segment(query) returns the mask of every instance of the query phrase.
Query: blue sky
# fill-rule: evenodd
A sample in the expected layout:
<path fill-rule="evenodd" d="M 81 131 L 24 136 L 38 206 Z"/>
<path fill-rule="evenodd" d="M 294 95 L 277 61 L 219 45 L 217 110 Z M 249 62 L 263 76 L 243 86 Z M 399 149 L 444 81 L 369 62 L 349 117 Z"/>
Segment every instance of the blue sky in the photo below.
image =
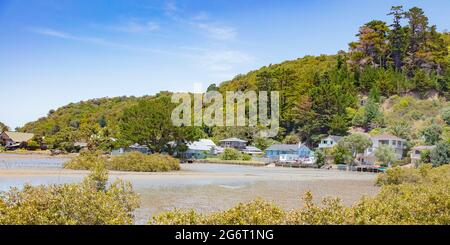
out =
<path fill-rule="evenodd" d="M 400 1 L 380 0 L 313 0 L 309 1 L 249 0 L 126 0 L 0 0 L 0 88 L 2 100 L 0 104 L 0 120 L 13 128 L 43 116 L 51 109 L 55 109 L 68 103 L 97 97 L 153 94 L 161 90 L 182 91 L 198 91 L 213 83 L 219 83 L 262 66 L 308 55 L 331 54 L 347 49 L 347 44 L 354 39 L 359 26 L 373 19 L 390 20 L 386 14 L 392 5 L 418 6 L 424 9 L 432 24 L 436 24 L 439 30 L 450 29 L 450 1 L 444 0 Z"/>

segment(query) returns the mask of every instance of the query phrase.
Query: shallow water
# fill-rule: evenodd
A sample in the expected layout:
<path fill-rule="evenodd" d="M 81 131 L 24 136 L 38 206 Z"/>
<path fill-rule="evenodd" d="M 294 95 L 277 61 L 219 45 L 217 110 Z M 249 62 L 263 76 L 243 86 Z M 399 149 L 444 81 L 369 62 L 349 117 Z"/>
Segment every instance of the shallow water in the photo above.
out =
<path fill-rule="evenodd" d="M 305 191 L 311 190 L 317 200 L 329 196 L 338 196 L 348 205 L 352 204 L 362 196 L 375 194 L 378 190 L 374 185 L 375 175 L 367 173 L 345 172 L 329 170 L 277 168 L 213 164 L 186 164 L 181 166 L 181 171 L 168 173 L 138 173 L 110 172 L 110 179 L 120 178 L 130 182 L 141 197 L 141 208 L 136 211 L 136 223 L 141 224 L 146 223 L 153 215 L 175 208 L 188 209 L 192 208 L 202 212 L 211 212 L 228 208 L 240 202 L 247 202 L 259 197 L 275 202 L 285 208 L 290 209 L 301 206 L 300 198 Z M 44 158 L 35 159 L 21 158 L 3 158 L 0 154 L 0 191 L 8 190 L 11 186 L 22 187 L 26 182 L 33 185 L 46 184 L 71 183 L 79 182 L 87 173 L 61 169 L 63 162 L 68 159 Z"/>
<path fill-rule="evenodd" d="M 0 154 L 0 169 L 6 169 L 29 168 L 62 168 L 64 162 L 69 161 L 69 158 L 58 157 L 42 156 L 35 156 L 15 154 Z"/>

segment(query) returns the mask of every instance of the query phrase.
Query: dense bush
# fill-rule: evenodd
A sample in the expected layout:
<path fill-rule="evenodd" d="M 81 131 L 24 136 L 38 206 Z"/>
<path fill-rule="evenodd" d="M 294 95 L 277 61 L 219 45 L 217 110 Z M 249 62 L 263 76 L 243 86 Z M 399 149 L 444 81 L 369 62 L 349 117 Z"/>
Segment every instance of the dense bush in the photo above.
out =
<path fill-rule="evenodd" d="M 131 152 L 121 155 L 112 157 L 109 159 L 97 152 L 82 152 L 82 153 L 65 164 L 63 168 L 85 170 L 92 169 L 95 165 L 100 164 L 105 165 L 107 169 L 114 170 L 125 171 L 148 172 L 160 172 L 176 170 L 180 170 L 179 160 L 167 155 L 157 154 L 148 155 L 137 152 Z"/>
<path fill-rule="evenodd" d="M 439 166 L 450 163 L 450 142 L 441 142 L 436 145 L 436 147 L 431 151 L 430 155 L 431 161 L 434 167 L 435 166 Z"/>
<path fill-rule="evenodd" d="M 71 224 L 90 225 L 113 224 L 132 224 L 134 221 L 133 211 L 139 206 L 139 200 L 138 195 L 134 193 L 131 184 L 118 180 L 111 184 L 107 185 L 108 174 L 102 165 L 96 165 L 94 171 L 79 184 L 67 184 L 42 186 L 34 186 L 26 185 L 21 191 L 17 188 L 11 188 L 10 191 L 0 194 L 0 224 L 62 224 L 66 225 Z"/>
<path fill-rule="evenodd" d="M 173 225 L 190 224 L 207 224 L 218 225 L 222 224 L 233 225 L 240 225 L 253 224 L 257 225 L 268 224 L 280 224 L 285 216 L 285 211 L 273 204 L 260 199 L 256 200 L 246 204 L 241 203 L 234 207 L 228 210 L 214 213 L 210 215 L 202 215 L 193 210 L 184 211 L 177 209 L 162 214 L 154 217 L 149 223 L 154 224 L 169 224 Z"/>
<path fill-rule="evenodd" d="M 115 170 L 125 171 L 148 172 L 159 172 L 176 170 L 180 170 L 179 160 L 167 155 L 158 154 L 146 155 L 139 152 L 130 152 L 122 155 L 116 156 L 111 158 L 107 163 L 108 169 Z"/>
<path fill-rule="evenodd" d="M 226 148 L 223 153 L 220 154 L 219 157 L 222 160 L 237 160 L 250 161 L 251 159 L 251 155 L 243 153 L 235 149 L 231 148 Z"/>
<path fill-rule="evenodd" d="M 285 211 L 273 204 L 260 200 L 245 204 L 241 204 L 231 209 L 221 212 L 217 212 L 210 215 L 201 215 L 192 210 L 188 211 L 177 210 L 161 214 L 153 218 L 149 223 L 156 224 L 222 224 L 226 225 L 239 224 L 292 224 L 296 225 L 307 224 L 450 224 L 450 165 L 432 169 L 430 165 L 425 165 L 418 169 L 409 169 L 395 168 L 379 176 L 378 183 L 382 186 L 380 191 L 376 196 L 363 198 L 353 206 L 347 208 L 339 199 L 327 198 L 323 199 L 320 205 L 314 203 L 311 193 L 307 192 L 303 199 L 305 204 L 303 208 Z"/>
<path fill-rule="evenodd" d="M 81 153 L 76 157 L 73 158 L 69 161 L 64 164 L 64 168 L 69 169 L 83 170 L 87 170 L 91 169 L 96 165 L 100 165 L 98 164 L 105 165 L 106 163 L 106 157 L 101 155 L 99 152 L 93 152 L 87 151 Z"/>

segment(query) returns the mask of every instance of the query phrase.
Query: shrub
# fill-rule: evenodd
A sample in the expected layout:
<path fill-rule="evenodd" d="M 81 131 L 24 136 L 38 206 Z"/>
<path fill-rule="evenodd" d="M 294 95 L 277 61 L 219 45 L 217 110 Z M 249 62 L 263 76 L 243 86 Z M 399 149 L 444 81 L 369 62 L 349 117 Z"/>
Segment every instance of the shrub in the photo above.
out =
<path fill-rule="evenodd" d="M 233 148 L 226 148 L 223 153 L 219 155 L 219 158 L 222 160 L 237 160 L 250 161 L 252 157 L 248 154 L 242 153 L 239 151 Z"/>
<path fill-rule="evenodd" d="M 107 173 L 101 165 L 97 165 L 96 170 L 79 184 L 66 184 L 43 186 L 34 186 L 26 185 L 21 191 L 17 188 L 12 188 L 7 192 L 0 194 L 0 224 L 48 224 L 81 225 L 124 224 L 132 224 L 134 221 L 133 211 L 139 206 L 139 198 L 133 191 L 131 184 L 118 180 L 108 186 L 106 185 Z M 100 180 L 97 176 L 103 176 Z"/>
<path fill-rule="evenodd" d="M 178 170 L 180 169 L 179 160 L 167 155 L 158 154 L 146 155 L 139 152 L 130 152 L 122 155 L 116 156 L 107 162 L 108 169 L 115 170 L 125 171 L 148 172 L 161 172 L 165 171 Z"/>
<path fill-rule="evenodd" d="M 131 152 L 121 155 L 113 157 L 109 160 L 98 152 L 82 152 L 82 153 L 65 164 L 63 168 L 71 169 L 88 170 L 99 164 L 106 166 L 106 168 L 111 170 L 145 172 L 160 172 L 176 170 L 180 170 L 179 160 L 167 155 L 157 154 L 148 155 L 138 152 Z"/>
<path fill-rule="evenodd" d="M 27 150 L 34 151 L 40 148 L 39 142 L 38 144 L 37 142 L 33 140 L 29 140 L 31 141 L 27 142 Z"/>
<path fill-rule="evenodd" d="M 80 153 L 77 157 L 72 158 L 72 159 L 64 164 L 64 168 L 68 169 L 85 170 L 89 170 L 93 168 L 94 166 L 99 165 L 105 165 L 106 163 L 106 157 L 102 156 L 99 152 L 93 152 L 88 151 Z"/>
<path fill-rule="evenodd" d="M 450 163 L 450 142 L 441 142 L 436 145 L 436 147 L 431 151 L 430 155 L 431 161 L 434 167 L 435 166 L 439 166 Z"/>
<path fill-rule="evenodd" d="M 448 107 L 444 108 L 441 112 L 441 116 L 443 119 L 447 124 L 448 125 L 450 125 L 450 107 Z"/>
<path fill-rule="evenodd" d="M 167 212 L 154 217 L 152 219 L 149 223 L 154 224 L 175 225 L 190 224 L 188 225 L 197 224 L 224 225 L 251 225 L 274 224 L 278 224 L 282 223 L 286 213 L 280 208 L 273 204 L 260 199 L 257 199 L 249 203 L 241 203 L 230 209 L 208 215 L 202 215 L 193 210 L 184 211 L 177 209 L 173 211 Z"/>

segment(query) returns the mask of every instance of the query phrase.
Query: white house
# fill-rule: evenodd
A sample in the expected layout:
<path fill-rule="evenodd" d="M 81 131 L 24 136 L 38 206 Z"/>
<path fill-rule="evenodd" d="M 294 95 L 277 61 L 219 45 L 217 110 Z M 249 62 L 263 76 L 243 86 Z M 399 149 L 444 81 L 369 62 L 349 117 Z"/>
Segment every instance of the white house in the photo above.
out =
<path fill-rule="evenodd" d="M 372 146 L 366 149 L 364 153 L 357 156 L 357 160 L 364 165 L 371 165 L 375 164 L 376 160 L 375 152 L 378 147 L 382 145 L 387 145 L 393 149 L 395 153 L 397 161 L 403 158 L 403 153 L 405 148 L 405 144 L 406 140 L 393 135 L 385 134 L 380 134 L 370 138 L 372 142 Z"/>
<path fill-rule="evenodd" d="M 325 138 L 322 139 L 318 146 L 319 149 L 326 149 L 334 147 L 342 138 L 343 137 L 339 136 L 330 135 Z"/>
<path fill-rule="evenodd" d="M 205 158 L 209 155 L 216 155 L 224 151 L 223 150 L 222 148 L 217 146 L 212 140 L 208 139 L 200 139 L 200 140 L 192 142 L 187 144 L 188 149 L 185 153 L 185 157 L 188 158 L 195 158 L 199 159 L 201 158 Z"/>

